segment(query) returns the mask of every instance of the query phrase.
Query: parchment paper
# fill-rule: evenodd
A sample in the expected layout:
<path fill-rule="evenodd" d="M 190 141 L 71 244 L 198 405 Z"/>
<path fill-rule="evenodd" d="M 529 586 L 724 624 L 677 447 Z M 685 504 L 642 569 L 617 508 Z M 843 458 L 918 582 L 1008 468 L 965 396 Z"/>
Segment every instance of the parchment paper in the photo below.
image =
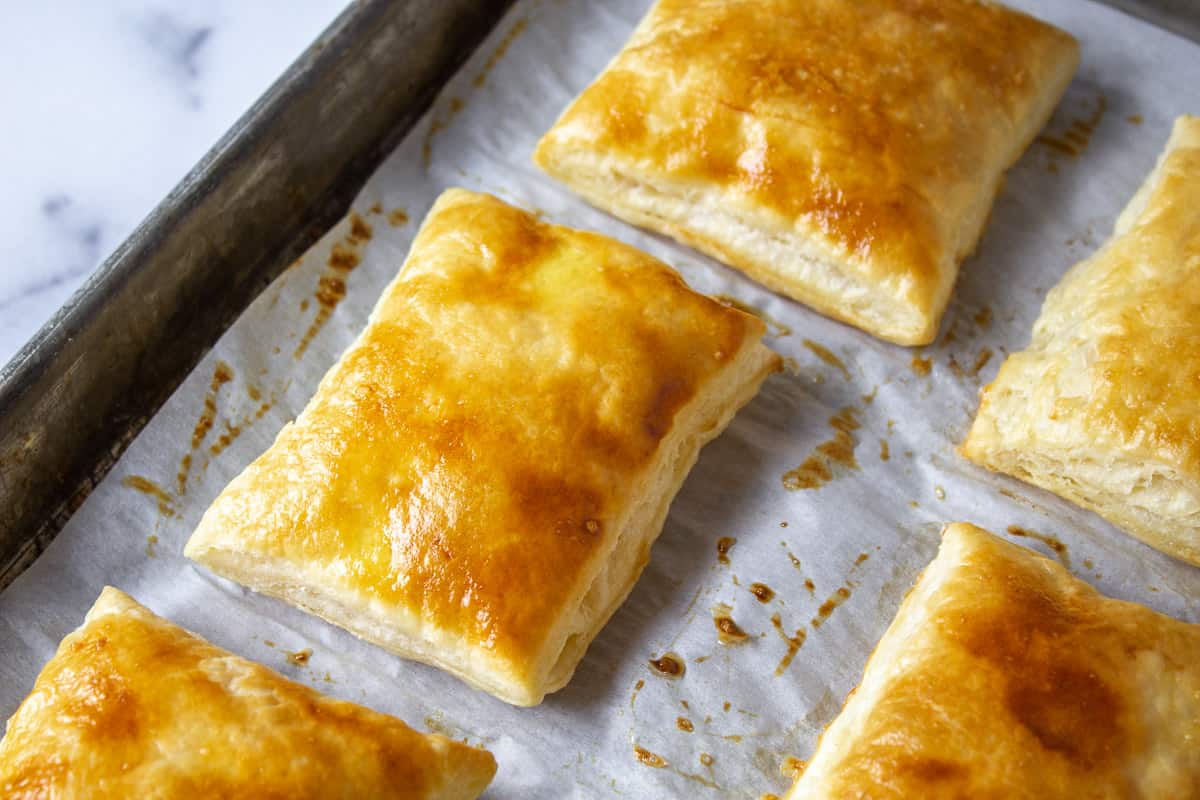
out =
<path fill-rule="evenodd" d="M 343 223 L 258 298 L 153 420 L 41 558 L 0 597 L 0 714 L 11 715 L 63 635 L 77 626 L 104 584 L 112 584 L 213 642 L 328 692 L 493 749 L 501 765 L 489 798 L 636 797 L 758 797 L 789 785 L 779 768 L 785 756 L 809 757 L 818 733 L 835 715 L 914 578 L 935 553 L 942 522 L 967 519 L 1002 534 L 1012 525 L 1061 542 L 1071 570 L 1106 592 L 1194 622 L 1200 619 L 1200 571 L 1164 556 L 1047 493 L 975 468 L 953 453 L 974 414 L 978 387 L 993 376 L 1004 355 L 1024 346 L 1046 290 L 1108 235 L 1116 216 L 1154 163 L 1176 114 L 1200 111 L 1200 47 L 1085 0 L 1013 0 L 1019 6 L 1072 31 L 1083 42 L 1083 67 L 1046 134 L 1059 141 L 1069 129 L 1090 134 L 1090 145 L 1073 157 L 1052 143 L 1035 144 L 1010 174 L 978 253 L 966 262 L 937 345 L 914 351 L 885 344 L 774 295 L 715 262 L 594 211 L 533 168 L 528 158 L 537 138 L 619 49 L 650 0 L 526 0 L 518 4 L 363 191 L 354 208 L 374 233 L 365 243 Z M 181 549 L 209 502 L 302 408 L 325 371 L 358 332 L 383 287 L 400 266 L 420 220 L 441 190 L 454 184 L 485 190 L 565 224 L 606 232 L 672 263 L 698 290 L 735 296 L 778 322 L 769 343 L 792 361 L 705 451 L 678 497 L 638 587 L 591 647 L 569 686 L 535 709 L 513 709 L 429 667 L 401 660 L 313 617 L 223 582 L 182 558 Z M 837 434 L 828 420 L 852 406 L 862 427 L 851 431 L 857 468 L 835 464 L 833 480 L 819 488 L 788 492 L 780 479 Z M 718 645 L 711 610 L 723 602 L 751 638 L 734 648 Z M 662 679 L 646 663 L 667 650 L 683 656 L 687 671 L 680 680 Z M 347 293 L 298 358 L 295 354 L 322 306 L 336 301 L 342 279 Z M 775 673 L 789 646 L 770 620 L 775 613 L 786 636 L 807 635 L 790 666 Z M 717 562 L 716 541 L 736 537 L 727 565 Z M 775 599 L 761 604 L 750 591 L 752 581 L 770 586 Z M 637 745 L 668 764 L 656 769 L 637 760 Z M 828 349 L 845 367 L 823 361 L 807 342 Z M 292 664 L 286 654 L 312 648 L 306 665 Z M 219 361 L 230 366 L 231 381 L 213 381 Z M 216 414 L 211 431 L 202 422 L 208 397 Z M 1025 536 L 1021 543 L 1053 555 L 1041 540 Z M 922 376 L 913 358 L 928 359 L 932 372 Z M 193 460 L 180 490 L 181 459 Z"/>

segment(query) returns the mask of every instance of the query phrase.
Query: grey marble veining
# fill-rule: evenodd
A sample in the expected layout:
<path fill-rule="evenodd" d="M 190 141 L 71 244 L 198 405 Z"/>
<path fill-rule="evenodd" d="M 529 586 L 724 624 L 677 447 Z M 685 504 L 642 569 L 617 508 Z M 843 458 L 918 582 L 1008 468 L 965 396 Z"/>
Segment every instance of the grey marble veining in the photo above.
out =
<path fill-rule="evenodd" d="M 0 320 L 0 364 L 12 356 L 268 86 L 346 5 L 347 0 L 120 0 L 59 0 L 53 3 L 11 4 L 5 11 L 6 47 L 0 50 L 0 102 L 5 110 L 0 136 Z"/>

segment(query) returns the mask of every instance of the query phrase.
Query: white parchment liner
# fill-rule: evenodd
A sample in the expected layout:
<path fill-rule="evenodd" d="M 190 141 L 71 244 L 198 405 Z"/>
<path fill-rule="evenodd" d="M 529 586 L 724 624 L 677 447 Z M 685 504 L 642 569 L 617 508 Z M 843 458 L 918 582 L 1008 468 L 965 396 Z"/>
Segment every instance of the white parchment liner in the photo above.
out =
<path fill-rule="evenodd" d="M 1105 105 L 1086 151 L 1073 158 L 1046 144 L 1035 144 L 1010 174 L 978 253 L 966 262 L 937 344 L 918 352 L 888 345 L 779 297 L 694 252 L 621 223 L 585 205 L 532 167 L 528 157 L 538 137 L 615 53 L 648 6 L 648 0 L 523 0 L 443 92 L 431 111 L 370 181 L 354 207 L 374 231 L 369 242 L 352 247 L 362 263 L 346 276 L 347 295 L 298 358 L 293 356 L 321 307 L 315 297 L 335 243 L 346 245 L 349 223 L 342 223 L 258 298 L 156 416 L 50 547 L 0 598 L 0 715 L 11 715 L 62 636 L 78 624 L 104 584 L 115 584 L 158 612 L 216 643 L 331 693 L 491 748 L 501 764 L 488 798 L 635 797 L 756 797 L 788 786 L 778 767 L 786 756 L 808 757 L 820 730 L 832 720 L 909 585 L 935 552 L 941 522 L 968 519 L 1001 534 L 1013 525 L 1061 541 L 1071 570 L 1106 592 L 1194 622 L 1200 620 L 1200 570 L 1175 562 L 1049 494 L 975 468 L 953 453 L 975 410 L 977 391 L 1006 354 L 1024 346 L 1046 290 L 1106 238 L 1118 213 L 1155 162 L 1177 114 L 1200 111 L 1200 47 L 1086 0 L 1015 0 L 1016 5 L 1072 31 L 1083 43 L 1083 66 L 1046 133 L 1058 136 Z M 427 666 L 404 661 L 299 611 L 217 579 L 180 556 L 184 543 L 213 497 L 300 411 L 325 371 L 360 330 L 380 292 L 399 268 L 420 220 L 441 190 L 454 184 L 485 190 L 564 224 L 601 231 L 638 246 L 675 266 L 697 290 L 736 296 L 780 323 L 768 343 L 792 361 L 706 450 L 680 493 L 636 590 L 591 647 L 569 686 L 535 709 L 511 708 Z M 819 490 L 786 491 L 780 478 L 835 435 L 829 418 L 845 407 L 857 408 L 856 469 L 841 469 Z M 215 423 L 198 448 L 190 447 L 219 361 L 230 365 L 233 378 L 215 391 Z M 752 638 L 737 648 L 718 645 L 711 610 L 723 602 Z M 646 661 L 670 649 L 688 665 L 681 680 L 653 674 Z M 787 636 L 802 628 L 807 638 L 788 668 L 775 674 L 789 644 L 773 629 L 774 613 Z M 817 628 L 810 621 L 840 587 L 851 593 Z M 764 605 L 748 591 L 751 581 L 767 584 L 777 595 Z M 140 477 L 163 488 L 163 501 L 129 485 Z M 667 761 L 662 769 L 638 762 L 635 745 Z M 735 537 L 727 565 L 717 563 L 718 538 Z M 805 341 L 831 350 L 847 369 L 824 362 Z M 187 453 L 194 460 L 181 494 L 177 475 Z M 296 667 L 285 656 L 309 648 L 308 664 Z M 928 376 L 912 368 L 914 355 L 932 363 Z M 1027 537 L 1021 542 L 1051 555 L 1044 543 Z"/>

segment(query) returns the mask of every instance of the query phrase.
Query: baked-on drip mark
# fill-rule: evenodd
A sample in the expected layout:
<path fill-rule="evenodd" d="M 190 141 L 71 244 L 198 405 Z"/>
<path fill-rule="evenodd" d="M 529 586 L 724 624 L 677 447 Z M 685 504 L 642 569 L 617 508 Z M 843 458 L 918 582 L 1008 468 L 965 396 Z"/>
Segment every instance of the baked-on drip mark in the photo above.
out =
<path fill-rule="evenodd" d="M 833 437 L 817 446 L 814 452 L 798 467 L 785 473 L 782 479 L 784 487 L 790 490 L 805 490 L 819 488 L 832 480 L 834 476 L 833 467 L 838 466 L 848 469 L 859 469 L 854 454 L 856 442 L 852 433 L 861 427 L 856 415 L 858 410 L 848 406 L 829 419 L 829 423 L 835 432 Z"/>
<path fill-rule="evenodd" d="M 222 387 L 233 380 L 234 374 L 232 367 L 223 361 L 217 361 L 208 392 L 205 397 L 201 412 L 193 428 L 190 449 L 181 459 L 176 478 L 177 492 L 180 496 L 185 495 L 193 461 L 193 454 L 202 444 L 215 423 L 217 408 L 217 399 Z"/>
<path fill-rule="evenodd" d="M 449 122 L 449 118 L 461 111 L 464 106 L 463 100 L 458 97 L 452 97 L 448 107 L 449 114 L 444 120 L 440 114 L 435 114 L 428 129 L 422 145 L 422 156 L 424 165 L 428 167 L 432 160 L 433 141 L 437 134 L 446 128 Z M 407 222 L 407 215 L 404 215 L 404 221 Z M 394 228 L 399 226 L 393 224 Z"/>
<path fill-rule="evenodd" d="M 127 475 L 121 481 L 122 486 L 136 490 L 156 500 L 158 512 L 162 517 L 173 517 L 178 514 L 173 506 L 174 500 L 166 490 L 150 479 L 137 475 Z"/>
<path fill-rule="evenodd" d="M 286 653 L 287 660 L 293 665 L 302 667 L 307 665 L 311 657 L 313 652 L 311 648 L 306 648 L 301 650 Z"/>
<path fill-rule="evenodd" d="M 670 678 L 681 678 L 684 674 L 686 670 L 685 662 L 681 657 L 674 653 L 669 652 L 658 658 L 649 660 L 649 666 L 661 675 Z"/>
<path fill-rule="evenodd" d="M 1042 135 L 1038 137 L 1036 141 L 1046 146 L 1054 152 L 1074 158 L 1085 152 L 1090 143 L 1091 138 L 1107 110 L 1107 97 L 1102 94 L 1097 97 L 1095 110 L 1087 118 L 1076 118 L 1072 120 L 1066 131 L 1060 136 Z"/>
<path fill-rule="evenodd" d="M 765 584 L 758 582 L 750 583 L 749 590 L 760 603 L 769 603 L 775 596 L 775 591 Z"/>
<path fill-rule="evenodd" d="M 528 27 L 528 18 L 521 18 L 515 22 L 489 56 L 482 70 L 473 81 L 473 85 L 477 88 L 481 88 L 486 82 L 488 74 L 492 71 L 503 58 L 513 43 Z"/>
<path fill-rule="evenodd" d="M 1046 535 L 1030 529 L 1015 525 L 1009 525 L 1006 530 L 1010 535 L 1025 538 L 1031 538 L 1041 542 L 1051 549 L 1055 556 L 1067 569 L 1072 568 L 1067 547 L 1063 542 L 1052 536 Z"/>
<path fill-rule="evenodd" d="M 633 711 L 639 694 L 645 685 L 645 681 L 642 679 L 638 679 L 635 684 L 630 697 L 630 710 Z"/>
<path fill-rule="evenodd" d="M 783 627 L 780 614 L 776 613 L 771 616 L 771 622 L 778 635 L 787 645 L 787 650 L 777 665 L 774 674 L 779 677 L 786 671 L 805 642 L 807 637 L 807 632 L 803 626 L 795 630 L 792 635 L 788 635 Z"/>
<path fill-rule="evenodd" d="M 422 144 L 422 164 L 428 169 L 432 161 L 433 141 L 437 134 L 446 129 L 450 118 L 461 111 L 465 106 L 464 100 L 458 96 L 450 98 L 446 109 L 448 113 L 444 118 L 440 112 L 435 112 Z M 512 26 L 487 60 L 483 69 L 475 78 L 472 85 L 477 89 L 482 88 L 486 82 L 487 76 L 503 57 L 513 42 L 527 28 L 528 20 L 522 18 Z"/>
<path fill-rule="evenodd" d="M 349 214 L 349 229 L 344 237 L 332 246 L 325 269 L 318 279 L 318 284 L 314 297 L 318 305 L 316 315 L 294 352 L 293 357 L 297 359 L 301 358 L 315 337 L 327 322 L 346 294 L 348 275 L 360 264 L 362 247 L 373 237 L 373 228 L 355 212 Z"/>
<path fill-rule="evenodd" d="M 196 456 L 214 428 L 217 414 L 217 402 L 222 387 L 234 379 L 234 370 L 226 363 L 218 360 L 201 413 L 193 429 L 190 449 L 181 458 L 176 478 L 176 496 L 180 498 L 185 496 Z M 251 384 L 246 387 L 247 394 L 251 400 L 259 404 L 254 412 L 246 415 L 236 424 L 230 421 L 224 422 L 224 430 L 207 449 L 210 457 L 218 456 L 234 442 L 249 426 L 263 417 L 273 406 L 276 400 L 274 392 L 269 399 L 263 400 L 261 389 Z"/>
<path fill-rule="evenodd" d="M 633 747 L 636 759 L 645 766 L 659 769 L 666 768 L 670 763 L 661 756 L 636 745 Z"/>
<path fill-rule="evenodd" d="M 798 571 L 802 569 L 802 564 L 800 559 L 788 549 L 787 554 L 792 565 Z M 805 578 L 804 585 L 810 595 L 815 595 L 815 585 L 810 578 Z"/>
<path fill-rule="evenodd" d="M 832 614 L 834 610 L 851 597 L 851 588 L 846 585 L 840 587 L 824 601 L 818 609 L 817 616 L 811 620 L 811 624 L 814 629 L 820 627 Z"/>
<path fill-rule="evenodd" d="M 730 615 L 732 610 L 728 605 L 720 604 L 713 609 L 713 622 L 718 634 L 718 641 L 723 645 L 735 645 L 743 643 L 749 638 L 747 633 L 736 623 Z"/>
<path fill-rule="evenodd" d="M 989 348 L 985 348 L 980 351 L 970 372 L 971 377 L 977 377 L 980 372 L 990 361 L 993 356 L 993 351 Z"/>
<path fill-rule="evenodd" d="M 930 374 L 932 367 L 932 360 L 915 356 L 910 360 L 910 368 L 916 375 L 924 377 Z"/>
<path fill-rule="evenodd" d="M 729 554 L 730 550 L 737 542 L 736 538 L 728 537 L 721 537 L 717 542 L 716 546 L 717 552 L 717 557 L 719 562 L 727 565 L 730 563 Z"/>
<path fill-rule="evenodd" d="M 822 361 L 828 365 L 833 367 L 839 370 L 847 381 L 851 381 L 851 374 L 843 361 L 831 351 L 818 343 L 808 339 L 804 339 L 802 343 L 808 349 Z"/>
<path fill-rule="evenodd" d="M 767 325 L 769 337 L 781 338 L 791 335 L 792 331 L 790 327 L 769 315 L 760 309 L 733 296 L 721 294 L 712 298 L 725 305 L 731 307 L 748 314 L 757 317 Z"/>

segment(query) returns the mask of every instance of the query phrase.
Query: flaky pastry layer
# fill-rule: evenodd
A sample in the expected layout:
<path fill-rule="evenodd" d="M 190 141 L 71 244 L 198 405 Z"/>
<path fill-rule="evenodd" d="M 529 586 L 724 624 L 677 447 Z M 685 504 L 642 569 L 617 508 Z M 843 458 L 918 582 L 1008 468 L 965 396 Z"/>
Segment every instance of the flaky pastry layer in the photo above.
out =
<path fill-rule="evenodd" d="M 401 800 L 473 800 L 486 788 L 497 768 L 491 754 L 440 736 L 418 733 L 397 719 L 323 695 L 210 644 L 150 612 L 122 592 L 106 587 L 78 630 L 68 635 L 10 721 L 0 748 L 0 797 L 13 798 L 191 800 L 195 798 L 340 798 L 386 797 Z"/>
<path fill-rule="evenodd" d="M 365 332 L 330 371 L 301 417 L 215 501 L 186 548 L 188 556 L 260 592 L 279 596 L 396 653 L 436 665 L 513 704 L 533 705 L 568 681 L 584 650 L 636 582 L 671 501 L 705 441 L 718 434 L 780 361 L 762 344 L 763 322 L 691 291 L 674 271 L 647 255 L 605 237 L 550 225 L 491 197 L 451 189 L 433 207 L 402 270 L 375 308 Z"/>
<path fill-rule="evenodd" d="M 592 203 L 633 223 L 672 236 L 825 313 L 899 344 L 925 344 L 933 339 L 962 259 L 975 249 L 1003 175 L 1048 119 L 1079 63 L 1077 43 L 1064 32 L 997 4 L 972 0 L 708 0 L 659 0 L 608 68 L 566 111 L 538 145 L 534 161 Z"/>
<path fill-rule="evenodd" d="M 1113 236 L 1095 255 L 1074 267 L 1047 296 L 1029 348 L 1007 359 L 995 380 L 982 391 L 979 411 L 961 451 L 973 461 L 1041 486 L 1101 515 L 1148 544 L 1185 561 L 1200 565 L 1200 117 L 1180 118 L 1158 165 L 1118 220 Z"/>
<path fill-rule="evenodd" d="M 1200 770 L 1200 626 L 1183 623 L 1135 604 L 1106 598 L 1054 562 L 967 524 L 948 525 L 939 552 L 902 603 L 899 612 L 868 662 L 863 679 L 827 732 L 786 800 L 1005 798 L 1009 800 L 1143 800 L 1196 797 Z"/>

